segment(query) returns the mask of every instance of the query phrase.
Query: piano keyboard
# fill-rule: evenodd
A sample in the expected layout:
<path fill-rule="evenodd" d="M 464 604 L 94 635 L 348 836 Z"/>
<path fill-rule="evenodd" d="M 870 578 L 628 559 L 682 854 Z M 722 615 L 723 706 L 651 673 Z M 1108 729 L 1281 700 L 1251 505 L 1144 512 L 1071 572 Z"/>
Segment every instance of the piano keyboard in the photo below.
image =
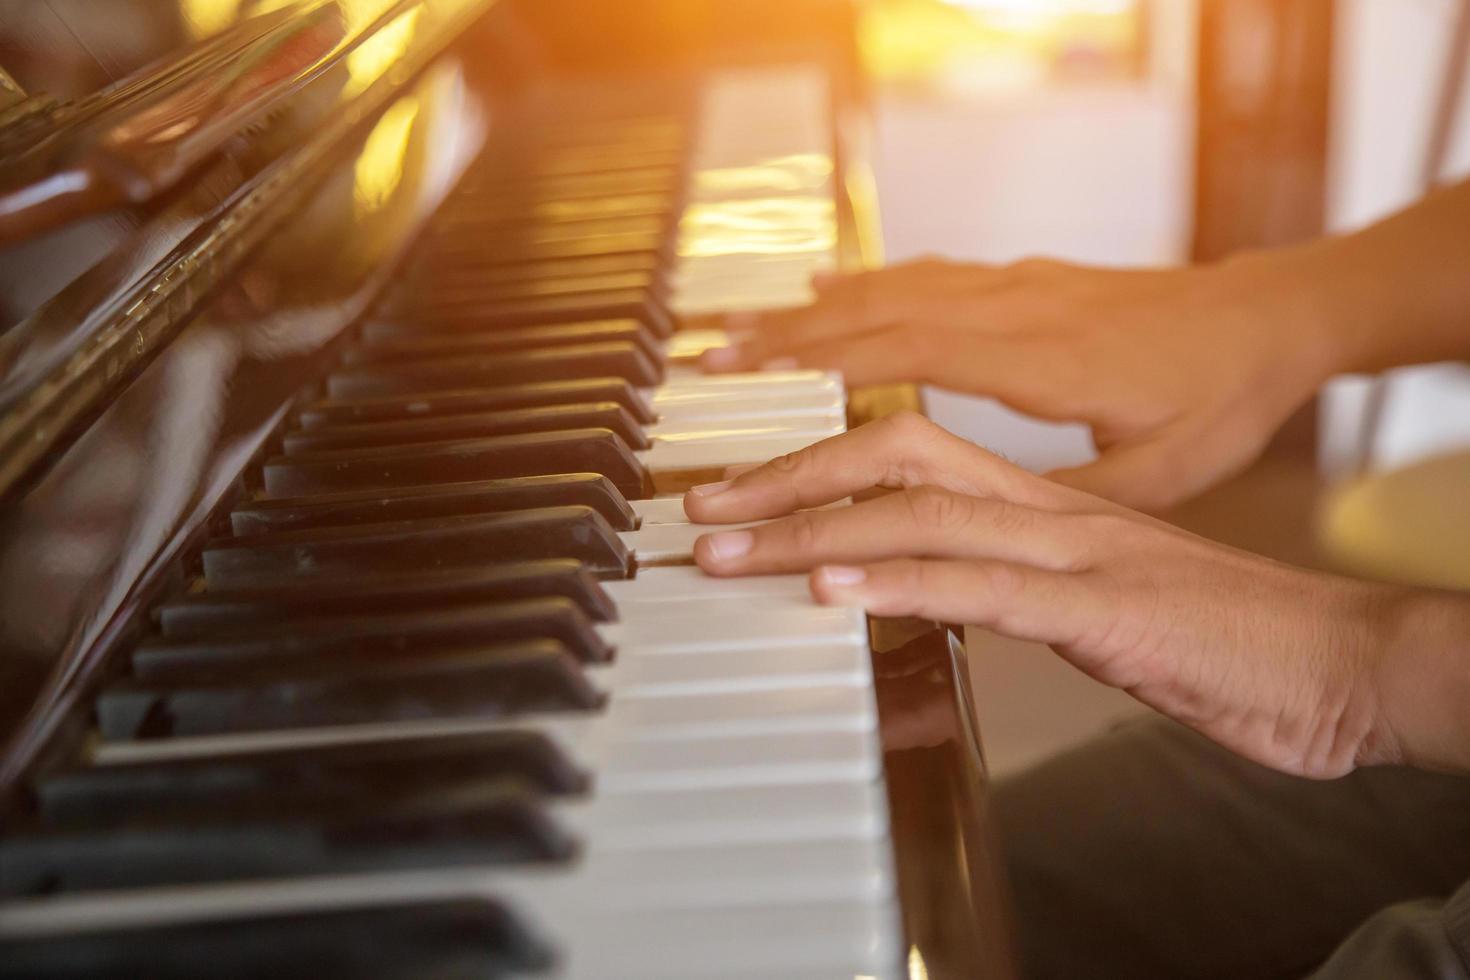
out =
<path fill-rule="evenodd" d="M 699 527 L 685 521 L 679 492 L 733 465 L 762 462 L 843 430 L 846 397 L 839 377 L 812 371 L 703 378 L 681 363 L 720 337 L 675 331 L 675 311 L 696 312 L 799 299 L 811 273 L 835 265 L 830 156 L 823 143 L 821 75 L 775 69 L 715 76 L 693 147 L 682 113 L 595 97 L 514 118 L 515 143 L 474 163 L 337 369 L 294 412 L 274 452 L 246 474 L 247 491 L 200 553 L 195 581 L 158 607 L 154 632 L 127 652 L 127 670 L 96 697 L 97 744 L 89 759 L 37 781 L 32 819 L 0 840 L 0 977 L 107 975 L 192 976 L 208 961 L 213 975 L 671 977 L 900 976 L 902 955 L 866 620 L 859 610 L 814 606 L 802 576 L 708 580 L 689 564 Z"/>

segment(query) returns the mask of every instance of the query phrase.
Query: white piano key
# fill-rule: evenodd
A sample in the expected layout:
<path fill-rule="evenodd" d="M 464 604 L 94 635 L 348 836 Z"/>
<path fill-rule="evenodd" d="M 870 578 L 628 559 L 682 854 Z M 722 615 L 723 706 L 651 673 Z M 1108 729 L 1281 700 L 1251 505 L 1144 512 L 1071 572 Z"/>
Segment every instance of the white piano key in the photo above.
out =
<path fill-rule="evenodd" d="M 664 742 L 584 738 L 574 741 L 552 730 L 546 733 L 575 764 L 597 774 L 597 793 L 613 793 L 705 787 L 781 785 L 842 781 L 871 781 L 881 776 L 881 757 L 869 732 L 844 728 L 811 731 L 795 738 L 784 734 L 758 734 Z M 321 744 L 343 744 L 375 738 L 414 738 L 500 727 L 495 723 L 461 720 L 367 725 L 229 736 L 192 737 L 161 741 L 102 744 L 95 749 L 92 762 L 103 765 L 160 759 L 220 756 L 253 751 L 289 752 L 299 747 Z"/>
<path fill-rule="evenodd" d="M 669 524 L 685 524 L 690 522 L 684 508 L 682 494 L 647 499 L 629 501 L 630 506 L 639 519 L 642 525 Z"/>
<path fill-rule="evenodd" d="M 663 912 L 669 909 L 852 899 L 880 900 L 892 893 L 892 879 L 885 855 L 874 840 L 859 838 L 780 841 L 587 851 L 578 865 L 570 868 L 487 869 L 478 880 L 465 882 L 528 910 L 538 906 L 562 918 L 580 913 L 604 915 L 611 896 L 615 896 L 617 913 L 639 910 Z"/>
<path fill-rule="evenodd" d="M 776 457 L 800 450 L 820 440 L 810 435 L 796 433 L 790 434 L 682 442 L 658 441 L 646 450 L 635 453 L 650 471 L 674 472 L 692 470 L 713 470 L 736 465 L 764 463 Z"/>
<path fill-rule="evenodd" d="M 814 732 L 845 728 L 856 731 L 875 731 L 877 718 L 871 691 L 843 684 L 764 691 L 728 693 L 682 697 L 616 699 L 608 705 L 605 722 L 600 727 L 596 719 L 546 717 L 535 725 L 563 729 L 569 738 L 613 738 L 633 740 L 667 740 L 765 734 Z"/>
<path fill-rule="evenodd" d="M 743 393 L 736 389 L 692 390 L 670 392 L 659 400 L 655 409 L 661 424 L 715 420 L 735 417 L 752 419 L 815 415 L 845 416 L 845 399 L 842 391 L 835 387 L 821 387 L 779 390 L 768 393 L 757 391 Z"/>
<path fill-rule="evenodd" d="M 682 741 L 618 743 L 616 753 L 607 752 L 598 757 L 597 793 L 603 794 L 701 788 L 800 785 L 830 782 L 873 782 L 882 775 L 882 761 L 875 740 L 869 733 L 845 731 L 815 731 L 796 738 L 778 735 L 758 735 Z"/>
<path fill-rule="evenodd" d="M 648 605 L 660 606 L 665 603 L 727 598 L 756 600 L 761 597 L 774 596 L 810 598 L 810 589 L 807 576 L 803 574 L 720 578 L 707 575 L 693 565 L 671 565 L 639 570 L 635 578 L 602 582 L 602 586 L 618 608 L 622 619 L 660 614 L 657 609 L 644 611 Z"/>
<path fill-rule="evenodd" d="M 771 905 L 711 910 L 698 908 L 668 910 L 655 917 L 635 914 L 577 921 L 563 933 L 551 932 L 566 942 L 567 962 L 560 975 L 567 980 L 645 980 L 723 978 L 741 974 L 784 978 L 802 970 L 822 971 L 829 977 L 868 976 L 890 973 L 900 958 L 896 912 L 891 902 L 875 903 L 857 901 L 811 905 Z"/>
<path fill-rule="evenodd" d="M 887 797 L 879 780 L 846 780 L 798 785 L 712 786 L 632 792 L 601 788 L 591 799 L 555 803 L 556 819 L 598 853 L 624 851 L 807 840 L 880 840 L 888 833 Z"/>
<path fill-rule="evenodd" d="M 693 371 L 677 374 L 652 392 L 652 403 L 656 411 L 667 401 L 691 396 L 697 393 L 767 395 L 793 390 L 844 391 L 842 376 L 837 372 L 811 369 L 782 370 L 708 375 Z"/>
<path fill-rule="evenodd" d="M 656 525 L 687 525 L 691 523 L 684 509 L 684 494 L 677 494 L 641 500 L 629 501 L 630 506 L 640 520 L 639 530 Z M 813 509 L 824 510 L 851 505 L 850 497 Z M 616 586 L 621 582 L 615 581 L 607 584 Z M 672 572 L 678 570 L 676 565 L 668 570 Z M 706 526 L 713 530 L 715 526 Z"/>
<path fill-rule="evenodd" d="M 646 434 L 657 442 L 688 442 L 698 440 L 728 440 L 787 434 L 804 434 L 816 439 L 827 438 L 846 430 L 845 413 L 836 411 L 778 417 L 733 416 L 716 419 L 692 420 L 664 420 L 645 427 Z"/>
<path fill-rule="evenodd" d="M 671 361 L 685 360 L 697 357 L 707 350 L 729 346 L 729 338 L 725 330 L 717 328 L 701 328 L 699 329 L 685 329 L 675 332 L 665 345 L 665 355 Z"/>
<path fill-rule="evenodd" d="M 831 644 L 818 646 L 745 649 L 713 652 L 701 651 L 691 655 L 655 654 L 640 656 L 636 648 L 608 666 L 588 668 L 590 680 L 621 698 L 668 697 L 748 691 L 777 691 L 790 688 L 841 685 L 865 686 L 871 683 L 869 652 L 862 644 Z"/>
<path fill-rule="evenodd" d="M 636 531 L 619 532 L 619 537 L 632 552 L 640 563 L 667 563 L 674 562 L 687 563 L 692 561 L 692 549 L 697 538 L 703 534 L 723 530 L 731 530 L 754 526 L 766 521 L 758 521 L 728 525 L 707 525 L 687 523 L 644 523 Z"/>
<path fill-rule="evenodd" d="M 598 771 L 617 762 L 616 753 L 629 751 L 629 743 L 687 739 L 756 738 L 772 735 L 875 731 L 876 711 L 871 692 L 843 684 L 772 691 L 736 692 L 675 698 L 613 699 L 602 712 L 587 714 L 521 715 L 506 719 L 446 718 L 223 735 L 103 743 L 96 747 L 93 758 L 99 764 L 288 749 L 298 746 L 336 744 L 380 738 L 400 738 L 476 732 L 532 729 L 544 732 L 587 769 Z"/>
<path fill-rule="evenodd" d="M 720 887 L 696 893 L 699 856 L 690 859 L 684 877 L 672 861 L 650 869 L 649 884 L 662 881 L 671 896 L 701 899 L 677 906 L 620 902 L 618 883 L 604 879 L 599 891 L 579 890 L 555 872 L 511 875 L 471 868 L 154 889 L 125 893 L 106 893 L 19 902 L 0 908 L 0 938 L 43 935 L 63 936 L 78 929 L 123 928 L 159 922 L 203 922 L 240 916 L 282 914 L 485 895 L 510 907 L 535 933 L 554 944 L 560 958 L 554 976 L 600 978 L 725 977 L 742 972 L 787 977 L 787 970 L 828 969 L 870 974 L 897 960 L 896 908 L 877 869 L 860 863 L 844 872 L 835 862 L 852 862 L 854 854 L 816 853 L 807 879 L 792 882 L 786 894 L 758 868 L 740 873 L 724 902 Z M 855 898 L 840 892 L 855 881 L 875 893 Z M 656 897 L 635 879 L 630 890 L 637 897 Z M 741 895 L 758 894 L 769 900 L 741 904 Z M 770 855 L 800 860 L 797 854 L 766 850 Z"/>
<path fill-rule="evenodd" d="M 774 595 L 762 599 L 754 616 L 751 602 L 735 599 L 694 600 L 660 609 L 656 615 L 634 617 L 617 623 L 599 624 L 597 628 L 607 642 L 617 648 L 619 656 L 641 656 L 666 653 L 770 648 L 776 646 L 798 647 L 820 644 L 865 644 L 867 637 L 866 617 L 860 607 L 817 606 L 810 598 Z"/>

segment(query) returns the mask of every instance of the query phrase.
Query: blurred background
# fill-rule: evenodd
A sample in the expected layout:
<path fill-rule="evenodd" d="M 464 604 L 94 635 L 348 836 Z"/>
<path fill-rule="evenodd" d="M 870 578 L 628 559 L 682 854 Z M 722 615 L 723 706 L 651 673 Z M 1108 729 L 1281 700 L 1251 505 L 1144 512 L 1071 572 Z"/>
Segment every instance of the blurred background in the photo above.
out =
<path fill-rule="evenodd" d="M 994 263 L 1038 254 L 1107 265 L 1169 265 L 1356 228 L 1416 199 L 1431 181 L 1470 173 L 1470 104 L 1451 68 L 1467 56 L 1457 32 L 1466 4 L 1450 0 L 872 0 L 862 18 L 863 57 L 876 84 L 878 188 L 890 263 L 929 254 Z M 1456 364 L 1402 370 L 1382 380 L 1340 378 L 1285 430 L 1266 459 L 1249 473 L 1170 516 L 1200 532 L 1301 564 L 1332 565 L 1313 532 L 1313 517 L 1326 484 L 1345 475 L 1400 466 L 1470 442 L 1470 370 Z M 1095 685 L 1040 648 L 972 633 L 968 644 L 991 768 L 1009 772 L 1139 709 L 1126 696 Z M 978 400 L 934 392 L 929 409 L 942 423 L 1037 470 L 1080 461 L 1092 452 L 1084 428 L 1039 424 Z"/>

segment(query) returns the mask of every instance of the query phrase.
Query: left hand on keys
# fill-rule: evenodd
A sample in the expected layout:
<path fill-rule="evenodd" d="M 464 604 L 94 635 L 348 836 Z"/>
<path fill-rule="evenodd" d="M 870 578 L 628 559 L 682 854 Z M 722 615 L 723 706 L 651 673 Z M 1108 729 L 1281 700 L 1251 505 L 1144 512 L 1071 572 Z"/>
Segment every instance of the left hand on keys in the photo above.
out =
<path fill-rule="evenodd" d="M 822 603 L 860 605 L 876 616 L 912 616 L 980 626 L 1017 638 L 1046 643 L 1075 666 L 1254 761 L 1301 776 L 1330 779 L 1365 763 L 1407 762 L 1433 768 L 1470 768 L 1470 711 L 1460 710 L 1470 686 L 1470 610 L 1463 596 L 1361 582 L 1284 565 L 1212 542 L 1093 496 L 1029 473 L 915 415 L 900 413 L 687 494 L 685 509 L 694 522 L 723 523 L 782 518 L 756 527 L 704 535 L 694 549 L 699 566 L 714 576 L 810 572 L 812 593 Z M 849 507 L 809 510 L 876 487 L 896 491 Z"/>

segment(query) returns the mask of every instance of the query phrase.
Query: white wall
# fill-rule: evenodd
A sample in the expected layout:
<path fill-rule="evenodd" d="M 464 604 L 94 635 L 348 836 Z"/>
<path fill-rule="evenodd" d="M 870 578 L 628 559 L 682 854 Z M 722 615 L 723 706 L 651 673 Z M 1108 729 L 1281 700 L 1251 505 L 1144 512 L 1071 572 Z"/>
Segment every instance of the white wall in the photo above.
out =
<path fill-rule="evenodd" d="M 1422 191 L 1421 169 L 1458 0 L 1339 0 L 1337 31 L 1328 217 L 1332 231 L 1350 231 L 1411 203 Z M 1349 473 L 1365 462 L 1371 469 L 1396 467 L 1434 453 L 1470 445 L 1470 372 L 1455 365 L 1394 371 L 1388 378 L 1386 410 L 1371 459 L 1360 461 L 1359 450 L 1369 381 L 1349 377 L 1332 383 L 1324 396 L 1321 464 L 1328 474 Z M 1470 93 L 1465 92 L 1444 178 L 1470 174 Z"/>

